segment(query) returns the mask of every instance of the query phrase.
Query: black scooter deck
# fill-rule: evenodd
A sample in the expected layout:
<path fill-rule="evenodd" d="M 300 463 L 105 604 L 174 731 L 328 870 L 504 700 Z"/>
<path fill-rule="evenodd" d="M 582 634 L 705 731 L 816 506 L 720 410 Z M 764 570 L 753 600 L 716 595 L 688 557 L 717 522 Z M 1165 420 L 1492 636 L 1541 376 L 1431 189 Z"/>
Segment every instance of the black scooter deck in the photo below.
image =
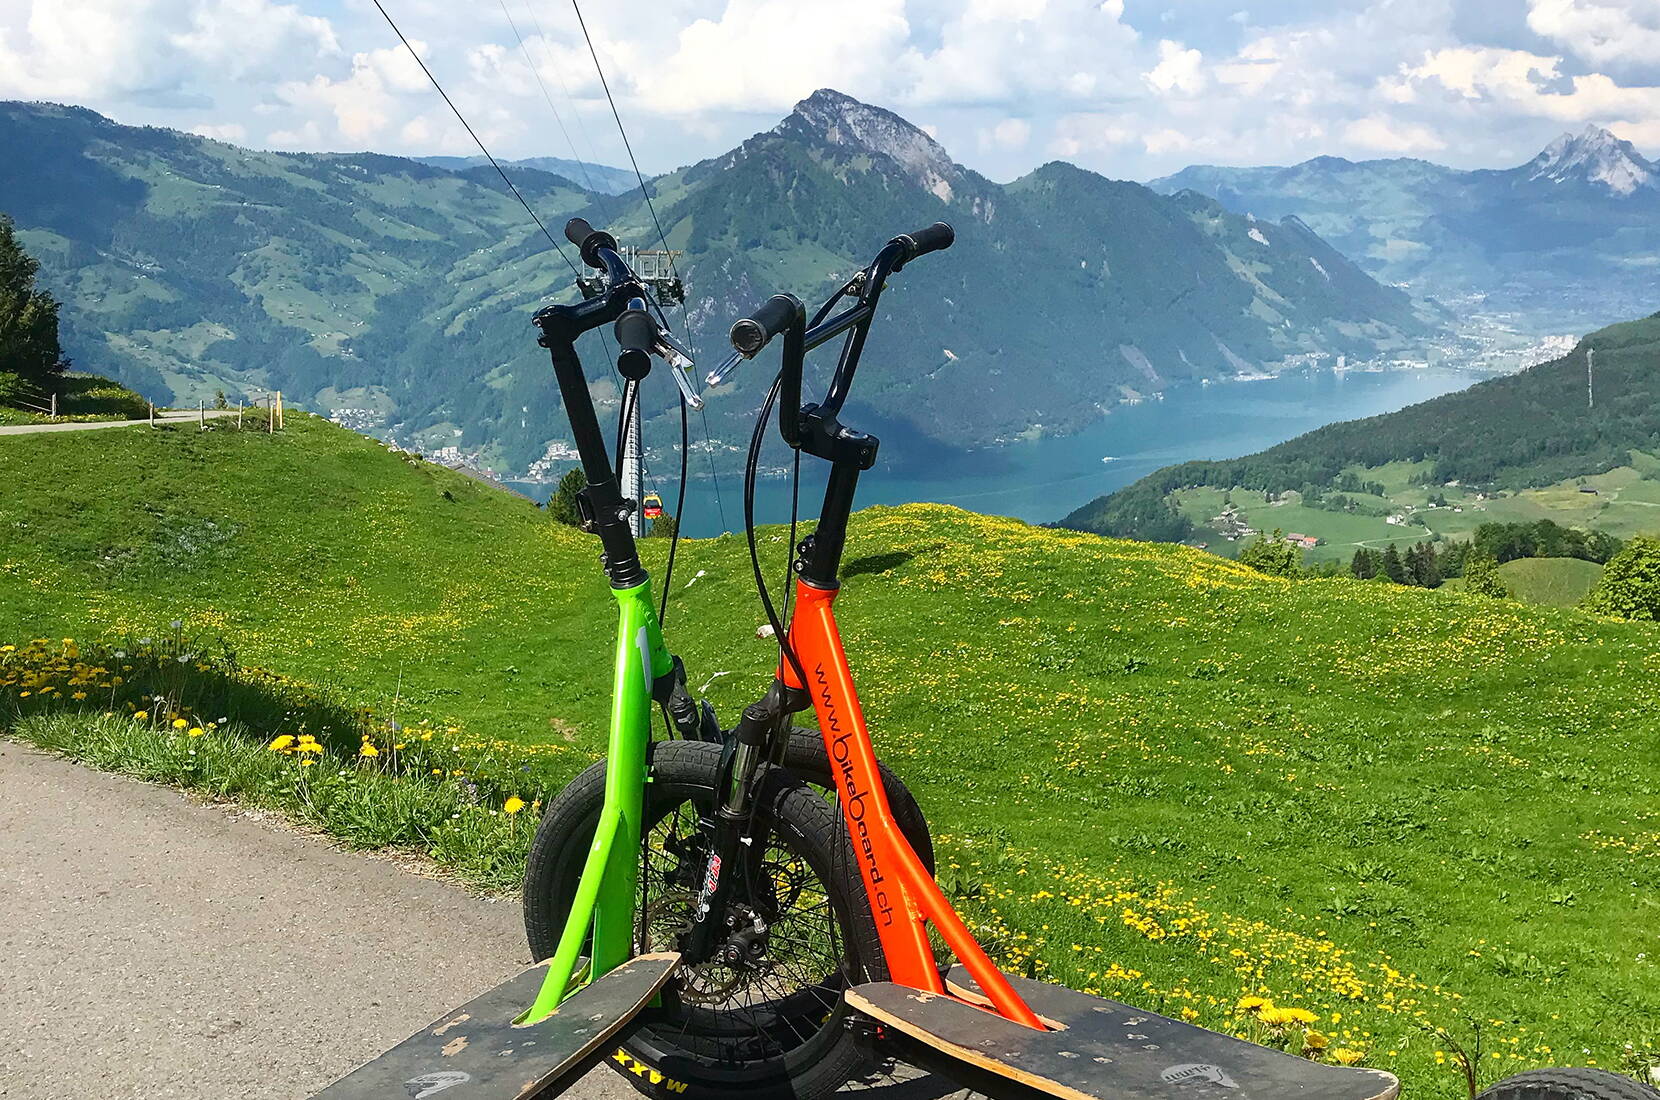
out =
<path fill-rule="evenodd" d="M 515 1026 L 512 1021 L 532 1004 L 546 974 L 546 962 L 532 967 L 441 1018 L 317 1094 L 314 1100 L 516 1100 L 555 1095 L 604 1058 L 609 1044 L 621 1036 L 679 968 L 680 957 L 676 952 L 638 956 L 570 996 L 552 1015 L 533 1025 Z"/>
<path fill-rule="evenodd" d="M 970 1066 L 980 1080 L 1002 1078 L 1019 1087 L 1073 1100 L 1167 1100 L 1173 1096 L 1225 1100 L 1393 1100 L 1400 1088 L 1394 1076 L 1383 1071 L 1322 1064 L 1048 983 L 1011 977 L 1014 988 L 1039 1016 L 1058 1030 L 1038 1033 L 977 1006 L 987 1002 L 960 967 L 947 976 L 951 996 L 941 996 L 890 983 L 872 983 L 849 990 L 846 1000 L 858 1011 L 933 1051 Z"/>

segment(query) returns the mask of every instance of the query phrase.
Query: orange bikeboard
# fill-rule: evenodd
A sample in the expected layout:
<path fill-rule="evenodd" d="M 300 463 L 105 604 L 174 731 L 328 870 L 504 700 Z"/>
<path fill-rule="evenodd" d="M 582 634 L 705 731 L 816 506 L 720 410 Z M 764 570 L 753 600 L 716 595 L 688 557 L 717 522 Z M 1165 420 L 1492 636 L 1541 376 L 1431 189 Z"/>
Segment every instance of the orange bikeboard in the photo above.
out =
<path fill-rule="evenodd" d="M 798 582 L 789 639 L 809 683 L 801 686 L 789 661 L 781 662 L 779 674 L 789 686 L 806 687 L 814 706 L 891 980 L 855 987 L 846 995 L 850 1005 L 914 1047 L 916 1059 L 951 1076 L 970 1076 L 982 1090 L 1000 1084 L 1015 1092 L 1028 1090 L 1081 1100 L 1206 1093 L 1238 1099 L 1304 1097 L 1314 1100 L 1391 1100 L 1399 1090 L 1395 1077 L 1379 1071 L 1324 1065 L 1047 983 L 1009 978 L 994 966 L 928 874 L 896 826 L 876 767 L 876 759 L 831 608 L 837 591 Z M 961 965 L 942 981 L 926 929 L 933 923 Z"/>
<path fill-rule="evenodd" d="M 952 1072 L 941 1060 L 973 1070 L 975 1087 L 996 1093 L 998 1078 L 1016 1088 L 1077 1100 L 1136 1100 L 1140 1098 L 1209 1097 L 1224 1100 L 1394 1100 L 1400 1090 L 1396 1077 L 1384 1071 L 1322 1064 L 1052 984 L 1011 978 L 1015 990 L 1041 1017 L 1048 1030 L 1035 1031 L 996 1016 L 967 974 L 955 969 L 948 975 L 946 996 L 887 983 L 858 986 L 847 993 L 848 1004 L 896 1034 L 922 1064 Z"/>

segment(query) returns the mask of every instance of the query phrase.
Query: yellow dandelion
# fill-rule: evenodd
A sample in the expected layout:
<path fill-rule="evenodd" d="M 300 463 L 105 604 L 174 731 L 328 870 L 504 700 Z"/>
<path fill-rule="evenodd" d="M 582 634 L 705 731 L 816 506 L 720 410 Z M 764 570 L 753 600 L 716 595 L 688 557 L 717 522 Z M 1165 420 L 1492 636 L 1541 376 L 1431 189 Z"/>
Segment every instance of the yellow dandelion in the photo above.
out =
<path fill-rule="evenodd" d="M 143 721 L 147 720 L 149 716 L 146 711 L 136 711 L 133 716 L 134 721 Z"/>
<path fill-rule="evenodd" d="M 175 718 L 172 723 L 172 724 L 175 729 L 185 729 L 189 726 L 189 722 L 185 719 L 181 718 Z"/>
<path fill-rule="evenodd" d="M 1340 1047 L 1332 1051 L 1331 1056 L 1333 1061 L 1346 1066 L 1357 1065 L 1364 1057 L 1364 1052 L 1352 1048 Z"/>
<path fill-rule="evenodd" d="M 272 751 L 284 752 L 289 750 L 294 743 L 295 739 L 292 735 L 285 734 L 279 736 L 269 743 L 268 748 Z"/>
<path fill-rule="evenodd" d="M 1258 996 L 1246 996 L 1239 1001 L 1237 1007 L 1242 1010 L 1249 1011 L 1255 1011 L 1272 1008 L 1271 1000 Z"/>
<path fill-rule="evenodd" d="M 303 754 L 319 754 L 323 752 L 323 747 L 314 741 L 303 741 L 296 747 L 296 751 Z"/>
<path fill-rule="evenodd" d="M 80 701 L 87 698 L 87 693 L 84 691 L 79 691 L 72 693 L 72 699 L 76 701 Z"/>
<path fill-rule="evenodd" d="M 188 736 L 193 738 L 203 736 L 205 732 L 203 728 L 198 726 L 194 726 L 188 729 Z"/>
<path fill-rule="evenodd" d="M 503 812 L 507 814 L 515 814 L 521 811 L 526 804 L 524 800 L 516 796 L 512 796 L 503 804 Z"/>
<path fill-rule="evenodd" d="M 360 756 L 367 758 L 375 757 L 379 755 L 379 750 L 371 743 L 364 741 L 360 747 Z"/>

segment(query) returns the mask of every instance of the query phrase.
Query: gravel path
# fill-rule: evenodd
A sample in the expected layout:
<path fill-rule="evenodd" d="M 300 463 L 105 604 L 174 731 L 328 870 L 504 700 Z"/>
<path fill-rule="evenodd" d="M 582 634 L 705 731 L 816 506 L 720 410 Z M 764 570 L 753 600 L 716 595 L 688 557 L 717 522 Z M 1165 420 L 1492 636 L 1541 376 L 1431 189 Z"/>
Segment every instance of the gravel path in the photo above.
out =
<path fill-rule="evenodd" d="M 477 898 L 384 860 L 342 850 L 254 813 L 201 804 L 176 791 L 93 771 L 0 739 L 0 836 L 7 840 L 0 873 L 0 1098 L 30 1100 L 75 1096 L 114 1100 L 286 1100 L 302 1098 L 529 963 L 517 903 Z M 932 1100 L 955 1091 L 939 1079 L 882 1079 L 861 1090 L 861 1100 Z M 639 1094 L 603 1066 L 565 1095 L 581 1100 L 630 1100 Z"/>
<path fill-rule="evenodd" d="M 85 422 L 67 422 L 0 426 L 0 435 L 15 435 L 51 432 L 77 431 L 136 426 L 146 426 L 151 422 L 146 418 L 133 420 Z M 175 424 L 198 422 L 201 414 L 197 411 L 185 410 L 157 412 L 156 423 Z M 237 415 L 235 409 L 227 410 L 207 410 L 205 414 L 208 419 Z"/>

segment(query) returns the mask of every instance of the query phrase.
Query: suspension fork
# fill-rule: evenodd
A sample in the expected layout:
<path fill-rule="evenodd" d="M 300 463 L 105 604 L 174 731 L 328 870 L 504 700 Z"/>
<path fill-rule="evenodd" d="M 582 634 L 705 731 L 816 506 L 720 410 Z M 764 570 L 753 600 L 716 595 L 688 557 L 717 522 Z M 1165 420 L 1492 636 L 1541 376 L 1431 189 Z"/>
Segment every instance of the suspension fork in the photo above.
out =
<path fill-rule="evenodd" d="M 738 928 L 728 911 L 730 902 L 761 856 L 752 827 L 758 775 L 762 764 L 773 761 L 788 735 L 790 715 L 806 706 L 804 702 L 790 706 L 797 695 L 777 680 L 764 698 L 744 709 L 739 722 L 726 741 L 717 782 L 717 799 L 710 851 L 693 908 L 693 924 L 682 955 L 691 966 L 725 952 L 721 961 L 734 964 L 745 961 L 730 953 L 737 949 L 723 945 Z"/>
<path fill-rule="evenodd" d="M 613 591 L 619 610 L 604 798 L 598 822 L 559 944 L 538 997 L 520 1022 L 535 1022 L 552 1013 L 570 992 L 583 948 L 590 938 L 588 980 L 602 976 L 634 956 L 634 938 L 649 745 L 653 683 L 674 672 L 674 663 L 664 643 L 648 581 Z"/>

